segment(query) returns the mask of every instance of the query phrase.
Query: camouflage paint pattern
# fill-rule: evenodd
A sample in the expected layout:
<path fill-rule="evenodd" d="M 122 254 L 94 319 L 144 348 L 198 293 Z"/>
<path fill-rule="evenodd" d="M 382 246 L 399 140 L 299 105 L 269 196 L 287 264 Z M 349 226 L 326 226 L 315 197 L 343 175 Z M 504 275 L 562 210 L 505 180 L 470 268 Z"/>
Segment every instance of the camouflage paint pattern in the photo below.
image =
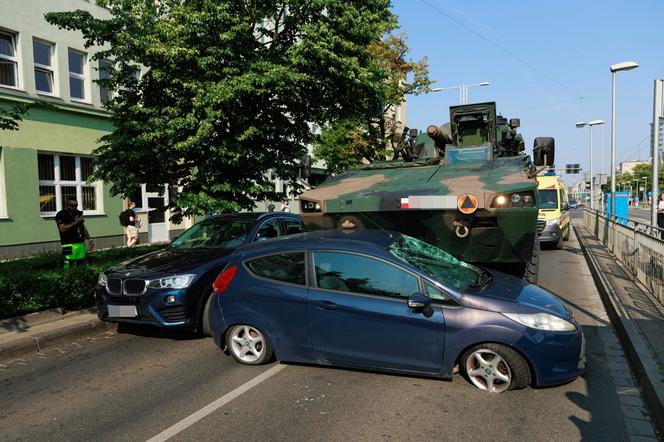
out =
<path fill-rule="evenodd" d="M 330 179 L 318 187 L 301 195 L 301 214 L 308 228 L 338 228 L 350 226 L 357 228 L 377 228 L 399 231 L 437 246 L 463 261 L 497 267 L 515 274 L 523 273 L 526 264 L 531 258 L 537 233 L 537 188 L 533 172 L 534 167 L 528 156 L 522 153 L 512 156 L 492 156 L 489 160 L 466 163 L 447 164 L 435 155 L 436 149 L 433 140 L 424 132 L 418 136 L 416 142 L 422 149 L 421 160 L 411 162 L 399 161 L 377 163 L 351 171 Z M 509 195 L 517 192 L 528 192 L 534 198 L 532 207 L 492 208 L 492 201 L 499 195 Z M 467 193 L 477 198 L 477 207 L 474 213 L 464 215 L 454 202 Z M 459 223 L 469 226 L 471 233 L 462 239 L 454 232 Z M 429 201 L 428 206 L 420 208 L 409 207 L 408 201 Z"/>

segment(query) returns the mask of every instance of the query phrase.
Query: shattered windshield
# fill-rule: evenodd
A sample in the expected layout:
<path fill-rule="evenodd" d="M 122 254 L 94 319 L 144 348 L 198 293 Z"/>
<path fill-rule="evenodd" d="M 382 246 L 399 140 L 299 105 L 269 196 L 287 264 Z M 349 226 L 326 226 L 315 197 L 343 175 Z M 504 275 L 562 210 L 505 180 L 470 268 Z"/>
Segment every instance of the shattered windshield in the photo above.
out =
<path fill-rule="evenodd" d="M 234 248 L 239 246 L 244 243 L 256 222 L 252 220 L 232 220 L 216 219 L 214 220 L 208 220 L 197 223 L 185 232 L 171 245 L 172 248 L 181 249 L 204 248 Z"/>
<path fill-rule="evenodd" d="M 481 287 L 492 279 L 491 275 L 479 268 L 459 260 L 446 252 L 434 246 L 406 235 L 402 235 L 400 239 L 392 244 L 389 248 L 390 253 L 399 259 L 425 272 L 446 285 L 458 289 L 463 289 L 469 287 Z"/>

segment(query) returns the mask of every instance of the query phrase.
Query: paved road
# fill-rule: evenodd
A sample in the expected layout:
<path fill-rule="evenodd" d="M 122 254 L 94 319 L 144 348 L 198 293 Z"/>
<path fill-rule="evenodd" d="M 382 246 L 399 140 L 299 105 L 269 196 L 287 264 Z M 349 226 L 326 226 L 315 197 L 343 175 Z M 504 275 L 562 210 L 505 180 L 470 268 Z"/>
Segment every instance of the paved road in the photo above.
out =
<path fill-rule="evenodd" d="M 547 441 L 596 440 L 642 440 L 636 435 L 653 436 L 652 428 L 617 339 L 608 320 L 574 236 L 562 250 L 543 250 L 541 284 L 559 294 L 571 305 L 587 336 L 589 370 L 586 377 L 556 388 L 526 389 L 495 396 L 479 391 L 458 375 L 450 382 L 430 379 L 288 364 L 253 367 L 240 366 L 217 350 L 209 339 L 194 339 L 189 335 L 152 330 L 97 336 L 65 345 L 0 366 L 0 440 L 147 440 L 212 403 L 214 412 L 188 420 L 173 440 L 485 440 Z M 252 388 L 246 384 L 263 373 L 271 376 Z"/>

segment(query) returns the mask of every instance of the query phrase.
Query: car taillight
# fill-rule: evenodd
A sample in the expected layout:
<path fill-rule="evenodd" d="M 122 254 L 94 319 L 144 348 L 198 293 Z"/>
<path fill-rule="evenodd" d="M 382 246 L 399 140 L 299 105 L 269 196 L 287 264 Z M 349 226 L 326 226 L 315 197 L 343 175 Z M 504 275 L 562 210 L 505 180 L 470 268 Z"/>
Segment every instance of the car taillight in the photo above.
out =
<path fill-rule="evenodd" d="M 237 265 L 234 265 L 221 272 L 215 280 L 212 285 L 213 289 L 213 293 L 217 295 L 222 293 L 226 289 L 233 279 L 237 272 Z"/>

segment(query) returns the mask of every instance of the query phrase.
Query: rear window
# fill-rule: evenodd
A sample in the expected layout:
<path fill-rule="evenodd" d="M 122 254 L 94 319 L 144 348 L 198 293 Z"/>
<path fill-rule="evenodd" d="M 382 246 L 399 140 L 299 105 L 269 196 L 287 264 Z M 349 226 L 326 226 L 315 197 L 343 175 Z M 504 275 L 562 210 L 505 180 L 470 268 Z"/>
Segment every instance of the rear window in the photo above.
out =
<path fill-rule="evenodd" d="M 286 235 L 296 234 L 304 232 L 304 228 L 302 222 L 298 220 L 290 219 L 285 219 L 283 220 L 285 227 L 286 231 Z"/>
<path fill-rule="evenodd" d="M 303 252 L 288 253 L 266 256 L 250 260 L 246 264 L 250 271 L 254 274 L 261 277 L 279 281 L 291 283 L 304 286 L 306 285 L 305 268 L 305 257 Z"/>

